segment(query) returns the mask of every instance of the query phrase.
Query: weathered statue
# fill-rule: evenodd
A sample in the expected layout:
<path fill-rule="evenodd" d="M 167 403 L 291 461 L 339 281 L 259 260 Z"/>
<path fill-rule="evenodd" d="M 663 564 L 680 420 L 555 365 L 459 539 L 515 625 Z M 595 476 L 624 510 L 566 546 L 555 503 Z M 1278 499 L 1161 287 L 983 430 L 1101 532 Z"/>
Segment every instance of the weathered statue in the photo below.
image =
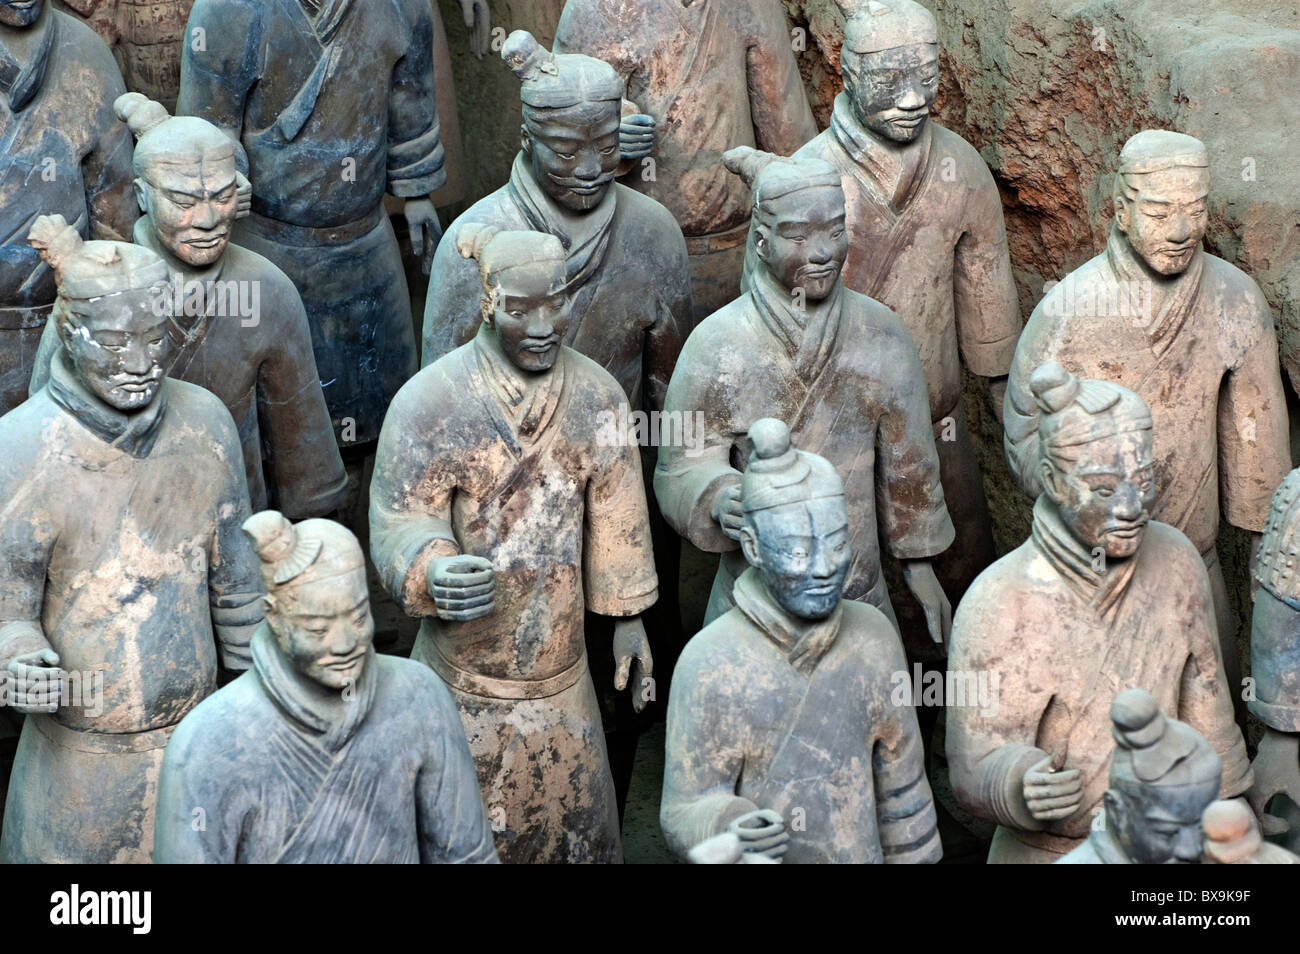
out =
<path fill-rule="evenodd" d="M 162 751 L 176 724 L 216 686 L 219 659 L 228 670 L 248 668 L 250 635 L 263 618 L 255 557 L 239 529 L 249 509 L 239 439 L 229 413 L 216 397 L 195 385 L 164 378 L 168 313 L 159 313 L 155 286 L 167 282 L 167 267 L 152 250 L 117 242 L 86 241 L 59 216 L 37 218 L 28 237 L 57 275 L 58 295 L 52 316 L 62 344 L 47 386 L 0 421 L 0 660 L 17 710 L 27 713 L 6 804 L 0 862 L 145 862 L 149 856 Z"/>
<path fill-rule="evenodd" d="M 1221 787 L 1222 759 L 1199 733 L 1189 725 L 1163 715 L 1155 697 L 1144 689 L 1130 688 L 1117 693 L 1109 710 L 1115 749 L 1109 768 L 1109 788 L 1104 792 L 1102 813 L 1084 841 L 1058 860 L 1058 864 L 1200 864 L 1202 856 L 1202 820 Z"/>
<path fill-rule="evenodd" d="M 559 23 L 555 43 L 556 53 L 584 53 L 609 63 L 624 79 L 628 96 L 653 119 L 651 126 L 625 121 L 624 154 L 635 159 L 627 184 L 662 203 L 682 227 L 689 251 L 695 322 L 728 304 L 738 296 L 751 206 L 747 186 L 725 170 L 720 157 L 731 147 L 748 146 L 787 156 L 818 134 L 795 58 L 785 16 L 778 0 L 632 0 L 568 0 Z M 648 155 L 654 165 L 641 162 Z"/>
<path fill-rule="evenodd" d="M 786 863 L 920 863 L 937 861 L 942 855 L 931 791 L 924 770 L 922 742 L 910 697 L 898 701 L 894 674 L 908 672 L 901 642 L 891 621 L 875 607 L 840 598 L 854 558 L 844 485 L 827 459 L 792 448 L 790 430 L 780 420 L 760 419 L 748 431 L 752 452 L 741 483 L 741 546 L 750 566 L 734 585 L 735 607 L 692 638 L 677 663 L 669 703 L 661 824 L 670 847 L 683 857 L 708 837 L 731 830 L 748 851 L 779 856 Z"/>
<path fill-rule="evenodd" d="M 929 561 L 951 543 L 954 531 L 945 507 L 920 361 L 903 325 L 891 310 L 845 287 L 839 277 L 849 244 L 839 172 L 822 160 L 788 160 L 744 147 L 726 153 L 726 165 L 752 187 L 756 258 L 751 291 L 699 324 L 684 348 L 667 395 L 666 419 L 703 414 L 704 432 L 691 447 L 679 440 L 662 440 L 654 483 L 660 507 L 672 526 L 703 551 L 723 553 L 705 622 L 716 619 L 732 607 L 732 585 L 747 566 L 739 544 L 742 514 L 739 498 L 746 436 L 755 421 L 768 416 L 789 422 L 795 443 L 830 460 L 845 482 L 852 555 L 843 597 L 868 602 L 894 619 L 881 568 L 877 520 L 889 551 L 904 562 L 910 586 L 926 610 L 935 643 L 946 638 L 951 611 Z"/>
<path fill-rule="evenodd" d="M 1147 129 L 1128 140 L 1120 154 L 1114 194 L 1115 216 L 1106 250 L 1070 274 L 1038 303 L 1019 342 L 1005 403 L 1006 449 L 1010 468 L 1028 494 L 1040 494 L 1037 407 L 1028 381 L 1042 362 L 1055 361 L 1078 376 L 1109 379 L 1135 392 L 1150 406 L 1155 428 L 1153 476 L 1156 495 L 1151 515 L 1183 532 L 1201 553 L 1209 572 L 1228 685 L 1237 694 L 1239 667 L 1235 641 L 1236 626 L 1215 547 L 1221 508 L 1229 523 L 1257 534 L 1264 529 L 1270 497 L 1290 468 L 1286 406 L 1271 315 L 1265 298 L 1252 280 L 1234 266 L 1200 249 L 1207 222 L 1210 175 L 1206 148 L 1198 139 L 1172 132 Z"/>
<path fill-rule="evenodd" d="M 385 192 L 403 199 L 415 255 L 431 255 L 439 233 L 436 212 L 428 197 L 445 179 L 435 100 L 431 10 L 428 0 L 358 3 L 353 0 L 196 0 L 187 28 L 205 30 L 206 49 L 184 48 L 178 113 L 209 119 L 242 145 L 253 190 L 251 215 L 238 225 L 235 242 L 270 259 L 294 281 L 306 308 L 319 372 L 339 442 L 364 445 L 375 440 L 390 398 L 416 370 L 415 344 L 407 286 L 396 238 L 382 205 Z"/>
<path fill-rule="evenodd" d="M 619 861 L 621 851 L 614 791 L 584 644 L 584 609 L 615 619 L 613 639 L 617 689 L 631 683 L 638 702 L 652 663 L 639 615 L 655 602 L 657 590 L 639 455 L 635 442 L 603 440 L 594 423 L 625 399 L 614 379 L 594 361 L 562 345 L 570 315 L 563 245 L 548 233 L 506 232 L 462 223 L 456 232 L 462 254 L 478 261 L 483 321 L 473 340 L 421 371 L 395 398 L 381 433 L 370 499 L 371 553 L 384 585 L 407 614 L 423 619 L 412 655 L 432 667 L 450 687 L 460 711 L 504 862 Z"/>
<path fill-rule="evenodd" d="M 622 386 L 631 409 L 659 409 L 691 315 L 689 270 L 682 233 L 665 207 L 613 180 L 620 159 L 619 136 L 623 82 L 611 66 L 583 55 L 551 55 L 527 32 L 515 31 L 507 40 L 501 54 L 521 81 L 523 106 L 522 146 L 508 184 L 472 206 L 450 228 L 434 259 L 424 321 L 422 360 L 427 365 L 473 339 L 480 322 L 480 280 L 476 267 L 457 252 L 459 231 L 467 223 L 482 223 L 506 230 L 540 231 L 556 236 L 566 253 L 564 290 L 572 300 L 570 321 L 564 343 L 604 366 Z"/>
<path fill-rule="evenodd" d="M 352 533 L 335 522 L 313 519 L 294 526 L 279 512 L 258 512 L 243 525 L 259 556 L 266 590 L 266 621 L 252 637 L 252 670 L 208 698 L 185 718 L 168 744 L 161 768 L 153 858 L 160 863 L 492 863 L 497 860 L 473 765 L 455 705 L 441 681 L 425 667 L 409 660 L 375 654 L 363 551 Z"/>
<path fill-rule="evenodd" d="M 883 303 L 899 315 L 919 353 L 928 390 L 930 418 L 939 456 L 943 493 L 956 530 L 955 542 L 933 562 L 939 579 L 954 604 L 994 555 L 991 526 L 980 473 L 962 402 L 962 362 L 972 375 L 989 380 L 994 406 L 1000 411 L 1003 390 L 1021 325 L 998 189 L 983 159 L 969 143 L 928 117 L 938 86 L 938 30 L 933 14 L 912 0 L 838 0 L 847 20 L 840 60 L 844 89 L 835 100 L 830 126 L 795 155 L 827 160 L 840 172 L 845 192 L 850 251 L 842 274 L 847 287 Z M 900 605 L 908 641 L 920 626 L 914 609 Z"/>
<path fill-rule="evenodd" d="M 159 104 L 128 92 L 114 106 L 139 141 L 134 155 L 135 186 L 143 216 L 135 224 L 135 241 L 157 253 L 168 267 L 169 283 L 164 292 L 175 308 L 166 329 L 171 345 L 167 375 L 199 385 L 220 397 L 238 426 L 252 506 L 261 509 L 271 500 L 291 517 L 319 516 L 335 511 L 346 497 L 346 478 L 319 383 L 306 315 L 293 283 L 266 258 L 229 242 L 244 179 L 236 170 L 234 143 L 213 125 L 195 117 L 170 117 Z M 46 384 L 51 359 L 59 351 L 59 335 L 51 323 L 44 332 L 31 387 L 33 394 Z"/>
<path fill-rule="evenodd" d="M 1273 796 L 1290 800 L 1293 815 L 1300 802 L 1300 571 L 1296 565 L 1300 555 L 1300 470 L 1292 471 L 1274 493 L 1253 573 L 1259 586 L 1254 602 L 1251 638 L 1251 673 L 1255 691 L 1248 704 L 1251 712 L 1264 724 L 1264 735 L 1259 744 L 1254 765 L 1255 784 L 1250 796 L 1252 805 L 1272 833 L 1281 833 L 1284 827 L 1278 818 L 1265 814 Z M 1300 830 L 1289 833 L 1292 848 L 1300 847 Z"/>
<path fill-rule="evenodd" d="M 1204 810 L 1201 825 L 1204 836 L 1202 864 L 1300 864 L 1300 857 L 1282 847 L 1263 840 L 1257 819 L 1247 804 L 1239 799 L 1214 801 Z"/>
<path fill-rule="evenodd" d="M 91 30 L 41 0 L 0 0 L 0 236 L 0 364 L 0 415 L 25 401 L 36 349 L 56 298 L 55 277 L 25 238 L 33 219 L 43 214 L 61 214 L 84 238 L 128 240 L 137 211 L 131 188 L 131 137 L 112 112 L 112 101 L 124 92 L 122 81 L 107 49 Z"/>
<path fill-rule="evenodd" d="M 999 672 L 999 704 L 991 711 L 967 706 L 947 708 L 947 753 L 956 800 L 973 813 L 998 823 L 988 861 L 998 863 L 1050 862 L 1075 847 L 1087 835 L 1090 819 L 1102 800 L 1111 753 L 1109 702 L 1123 688 L 1138 685 L 1152 694 L 1161 710 L 1191 724 L 1223 759 L 1222 796 L 1239 796 L 1251 786 L 1251 772 L 1219 656 L 1209 579 L 1194 545 L 1176 528 L 1150 519 L 1157 492 L 1151 412 L 1140 396 L 1111 382 L 1078 379 L 1052 362 L 1036 369 L 1028 384 L 1036 400 L 1039 458 L 1034 474 L 1044 490 L 1035 503 L 1031 538 L 979 576 L 956 611 L 948 669 L 957 673 Z"/>

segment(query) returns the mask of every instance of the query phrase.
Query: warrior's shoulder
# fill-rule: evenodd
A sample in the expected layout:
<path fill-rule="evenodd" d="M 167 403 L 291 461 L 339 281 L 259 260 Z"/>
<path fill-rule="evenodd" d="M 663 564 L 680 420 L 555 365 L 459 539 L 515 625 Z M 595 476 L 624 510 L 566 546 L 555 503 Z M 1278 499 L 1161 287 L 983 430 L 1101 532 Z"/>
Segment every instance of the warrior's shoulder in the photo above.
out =
<path fill-rule="evenodd" d="M 740 609 L 734 607 L 726 613 L 712 621 L 691 638 L 683 649 L 674 667 L 674 686 L 681 679 L 683 683 L 712 681 L 714 676 L 726 671 L 738 661 L 751 637 L 762 637 Z"/>
<path fill-rule="evenodd" d="M 619 218 L 634 225 L 633 234 L 646 244 L 668 241 L 679 243 L 685 248 L 685 241 L 679 225 L 669 210 L 660 202 L 617 181 L 613 187 L 616 191 Z"/>
<path fill-rule="evenodd" d="M 929 123 L 931 130 L 931 155 L 940 159 L 950 157 L 954 160 L 960 170 L 976 171 L 980 176 L 988 176 L 991 182 L 991 174 L 983 158 L 975 147 L 961 136 L 931 119 Z"/>
<path fill-rule="evenodd" d="M 377 653 L 369 664 L 375 667 L 376 683 L 375 699 L 389 701 L 398 710 L 411 713 L 424 726 L 428 727 L 428 711 L 430 707 L 443 708 L 454 705 L 444 682 L 433 670 L 423 663 L 413 659 Z"/>
<path fill-rule="evenodd" d="M 469 373 L 467 367 L 467 358 L 473 361 L 472 350 L 475 346 L 471 340 L 425 366 L 403 384 L 391 402 L 384 421 L 438 420 L 448 418 L 455 408 L 465 407 Z"/>
<path fill-rule="evenodd" d="M 839 146 L 833 129 L 828 128 L 823 130 L 802 146 L 793 154 L 793 158 L 800 159 L 819 159 L 833 163 Z"/>
<path fill-rule="evenodd" d="M 167 752 L 170 761 L 177 759 L 207 766 L 214 757 L 223 752 L 246 754 L 248 748 L 267 736 L 268 720 L 272 715 L 272 709 L 255 671 L 249 670 L 205 698 L 181 720 L 168 743 Z"/>
<path fill-rule="evenodd" d="M 841 600 L 843 616 L 840 627 L 841 633 L 851 636 L 863 649 L 868 658 L 881 664 L 903 663 L 905 657 L 903 646 L 894 625 L 880 609 L 868 603 L 856 600 Z"/>
<path fill-rule="evenodd" d="M 1170 572 L 1187 567 L 1198 569 L 1204 569 L 1203 558 L 1193 543 L 1182 531 L 1171 525 L 1154 520 L 1148 522 L 1139 552 L 1141 558 L 1148 564 L 1152 563 Z"/>
<path fill-rule="evenodd" d="M 232 242 L 228 245 L 225 255 L 227 259 L 222 274 L 228 279 L 258 281 L 263 286 L 261 294 L 264 299 L 268 293 L 276 296 L 291 295 L 297 299 L 299 295 L 291 279 L 273 262 L 256 251 Z"/>
<path fill-rule="evenodd" d="M 59 55 L 78 66 L 78 76 L 85 78 L 85 71 L 88 67 L 98 79 L 102 86 L 116 91 L 118 87 L 124 88 L 119 69 L 107 44 L 91 27 L 79 19 L 56 8 L 52 13 L 57 20 Z"/>
<path fill-rule="evenodd" d="M 1267 301 L 1257 282 L 1249 275 L 1237 266 L 1212 254 L 1204 253 L 1204 266 L 1206 274 L 1213 279 L 1216 291 L 1226 299 L 1247 299 L 1253 307 L 1253 311 L 1266 315 L 1270 314 Z"/>
<path fill-rule="evenodd" d="M 688 336 L 678 363 L 687 359 L 697 361 L 716 354 L 716 348 L 744 346 L 753 340 L 751 322 L 753 311 L 750 296 L 746 292 L 700 321 Z"/>
<path fill-rule="evenodd" d="M 873 350 L 900 351 L 905 355 L 910 355 L 919 363 L 914 342 L 900 316 L 892 309 L 880 301 L 850 289 L 846 286 L 844 290 L 843 316 L 855 327 L 855 332 L 869 332 L 871 337 L 863 340 L 871 340 Z"/>
<path fill-rule="evenodd" d="M 574 387 L 576 391 L 575 397 L 592 404 L 597 408 L 614 407 L 627 402 L 627 397 L 622 387 L 607 369 L 586 355 L 568 346 L 563 346 L 566 369 L 566 387 Z"/>
<path fill-rule="evenodd" d="M 221 399 L 207 389 L 195 384 L 175 378 L 166 378 L 163 386 L 166 390 L 168 405 L 165 413 L 167 417 L 174 417 L 193 429 L 207 432 L 220 439 L 233 439 L 238 446 L 237 434 L 229 411 Z"/>

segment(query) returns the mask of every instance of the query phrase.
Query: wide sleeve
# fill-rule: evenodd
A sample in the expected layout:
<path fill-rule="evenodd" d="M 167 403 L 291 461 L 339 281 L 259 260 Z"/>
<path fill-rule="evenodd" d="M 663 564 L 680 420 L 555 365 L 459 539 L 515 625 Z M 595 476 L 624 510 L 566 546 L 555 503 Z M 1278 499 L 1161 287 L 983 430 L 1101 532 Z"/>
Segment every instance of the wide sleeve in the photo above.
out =
<path fill-rule="evenodd" d="M 258 559 L 241 527 L 251 514 L 241 445 L 228 411 L 213 398 L 213 405 L 224 419 L 214 436 L 219 446 L 212 458 L 222 469 L 222 489 L 208 555 L 208 582 L 211 617 L 222 665 L 230 671 L 242 671 L 250 668 L 252 662 L 250 645 L 253 634 L 264 619 L 263 589 Z"/>
<path fill-rule="evenodd" d="M 259 428 L 268 459 L 273 495 L 277 508 L 291 520 L 325 516 L 341 506 L 347 494 L 347 476 L 336 442 L 312 348 L 309 324 L 299 295 L 285 277 L 275 316 L 278 325 L 257 374 L 257 397 Z"/>
<path fill-rule="evenodd" d="M 447 689 L 432 673 L 421 673 L 427 676 L 423 681 L 429 695 L 427 719 L 419 724 L 427 731 L 431 726 L 434 739 L 432 756 L 420 767 L 416 780 L 416 822 L 421 864 L 495 864 L 499 862 L 477 778 L 475 765 L 466 740 L 459 713 Z"/>
<path fill-rule="evenodd" d="M 656 286 L 657 300 L 655 321 L 646 331 L 643 358 L 643 389 L 645 411 L 660 411 L 664 408 L 668 387 L 683 347 L 685 336 L 693 325 L 693 308 L 688 254 L 681 229 L 664 210 L 663 215 L 663 243 L 655 253 L 661 257 L 662 267 L 656 267 Z"/>
<path fill-rule="evenodd" d="M 915 712 L 910 700 L 901 705 L 893 704 L 892 694 L 882 689 L 877 692 L 874 702 L 872 765 L 879 838 L 885 862 L 889 864 L 912 864 L 935 863 L 943 857 L 931 787 L 926 776 L 924 748 Z M 891 627 L 886 627 L 886 639 L 879 663 L 881 673 L 908 672 L 907 662 L 901 645 Z"/>
<path fill-rule="evenodd" d="M 603 466 L 587 485 L 583 547 L 584 588 L 587 610 L 602 616 L 627 617 L 638 615 L 656 603 L 658 591 L 646 496 L 638 448 L 634 442 L 626 441 L 620 446 L 601 448 L 608 456 Z"/>
<path fill-rule="evenodd" d="M 706 633 L 701 633 L 688 645 L 678 661 L 671 684 L 666 726 L 666 744 L 660 816 L 660 825 L 670 849 L 684 860 L 692 847 L 725 830 L 733 820 L 758 809 L 756 803 L 735 794 L 744 764 L 743 724 L 723 718 L 728 703 L 716 682 L 719 671 L 734 676 L 735 670 L 722 659 L 708 658 L 699 641 Z"/>
<path fill-rule="evenodd" d="M 612 8 L 602 0 L 569 0 L 564 6 L 556 30 L 552 50 L 556 54 L 580 54 L 601 60 L 614 68 L 627 83 L 628 77 L 642 68 L 637 57 L 634 44 L 628 40 L 627 24 L 620 24 L 612 14 Z"/>
<path fill-rule="evenodd" d="M 238 144 L 237 155 L 240 171 L 247 173 L 247 161 L 241 145 L 246 100 L 260 75 L 262 38 L 261 0 L 196 0 L 188 19 L 181 63 L 181 72 L 176 114 L 198 116 L 221 128 Z"/>
<path fill-rule="evenodd" d="M 756 19 L 755 32 L 749 43 L 746 56 L 750 109 L 758 149 L 787 157 L 816 136 L 818 131 L 795 56 L 784 13 L 780 5 L 772 0 L 752 4 L 752 13 Z"/>
<path fill-rule="evenodd" d="M 140 213 L 135 191 L 132 163 L 134 143 L 128 128 L 114 114 L 113 103 L 126 92 L 121 76 L 111 55 L 100 45 L 95 52 L 102 89 L 87 92 L 86 101 L 93 104 L 92 114 L 86 119 L 91 133 L 90 148 L 82 160 L 82 175 L 89 214 L 89 237 L 93 239 L 131 242 L 134 224 Z"/>
<path fill-rule="evenodd" d="M 975 376 L 997 378 L 1009 374 L 1021 329 L 1018 298 L 1013 277 L 1000 196 L 989 170 L 977 156 L 971 156 L 969 175 L 974 179 L 967 206 L 963 233 L 956 244 L 953 273 L 955 318 L 960 350 L 967 367 Z"/>
<path fill-rule="evenodd" d="M 58 530 L 42 517 L 57 511 L 38 499 L 39 484 L 29 472 L 30 462 L 21 461 L 11 448 L 0 468 L 0 552 L 0 674 L 15 656 L 52 648 L 45 635 L 41 622 L 42 610 L 50 553 L 58 537 Z M 9 436 L 0 430 L 0 438 Z"/>
<path fill-rule="evenodd" d="M 1039 409 L 1029 386 L 1031 374 L 1042 363 L 1051 359 L 1050 349 L 1043 343 L 1047 337 L 1044 326 L 1048 319 L 1046 314 L 1058 292 L 1053 289 L 1035 309 L 1017 345 L 1012 363 L 1003 404 L 1004 450 L 1009 469 L 1020 487 L 1034 499 L 1042 490 L 1039 473 L 1040 445 L 1038 435 Z"/>
<path fill-rule="evenodd" d="M 976 815 L 1019 830 L 1040 830 L 1047 826 L 1031 816 L 1023 796 L 1024 772 L 1049 755 L 1035 746 L 1042 711 L 1039 699 L 1030 691 L 1027 659 L 1009 660 L 1009 650 L 1017 638 L 1017 619 L 1008 613 L 998 594 L 978 579 L 958 608 L 954 620 L 948 668 L 953 672 L 999 672 L 996 707 L 954 706 L 946 707 L 946 748 L 953 791 L 959 805 Z"/>
<path fill-rule="evenodd" d="M 426 580 L 430 564 L 439 557 L 456 555 L 461 552 L 453 531 L 451 507 L 456 487 L 456 474 L 447 459 L 458 451 L 448 440 L 439 448 L 435 429 L 421 408 L 431 408 L 443 413 L 457 402 L 450 389 L 438 396 L 433 381 L 442 381 L 442 367 L 424 369 L 401 389 L 388 410 L 378 442 L 370 493 L 370 554 L 383 586 L 409 617 L 436 616 L 436 608 Z"/>
<path fill-rule="evenodd" d="M 1265 299 L 1253 283 L 1241 276 L 1248 284 L 1248 314 L 1240 339 L 1246 345 L 1228 371 L 1220 393 L 1218 424 L 1220 489 L 1223 515 L 1231 525 L 1253 532 L 1263 532 L 1272 495 L 1291 470 L 1289 423 L 1272 317 Z"/>
<path fill-rule="evenodd" d="M 482 284 L 477 263 L 461 256 L 457 247 L 459 228 L 462 221 L 491 223 L 485 211 L 483 219 L 467 218 L 476 214 L 472 209 L 450 226 L 439 244 L 433 258 L 424 315 L 421 362 L 426 367 L 474 338 L 481 321 Z"/>
<path fill-rule="evenodd" d="M 709 358 L 713 357 L 702 328 L 689 339 L 671 381 L 665 401 L 665 416 L 684 422 L 698 420 L 696 414 L 703 414 L 703 434 L 696 434 L 696 446 L 687 446 L 685 441 L 666 442 L 659 448 L 653 484 L 657 502 L 665 519 L 677 533 L 705 552 L 721 553 L 737 549 L 738 543 L 725 534 L 711 514 L 713 500 L 723 487 L 740 484 L 742 474 L 731 466 L 731 403 Z"/>
<path fill-rule="evenodd" d="M 876 444 L 876 491 L 879 527 L 889 552 L 899 560 L 924 559 L 939 555 L 951 545 L 956 533 L 944 500 L 925 379 L 917 352 L 905 335 L 899 335 L 886 353 L 885 361 L 894 381 L 887 398 L 885 412 L 879 420 Z"/>
<path fill-rule="evenodd" d="M 406 13 L 407 41 L 405 53 L 394 66 L 390 90 L 388 122 L 387 192 L 401 198 L 427 196 L 446 182 L 445 150 L 441 140 L 439 120 L 436 107 L 432 10 L 427 0 L 408 0 L 402 6 Z"/>

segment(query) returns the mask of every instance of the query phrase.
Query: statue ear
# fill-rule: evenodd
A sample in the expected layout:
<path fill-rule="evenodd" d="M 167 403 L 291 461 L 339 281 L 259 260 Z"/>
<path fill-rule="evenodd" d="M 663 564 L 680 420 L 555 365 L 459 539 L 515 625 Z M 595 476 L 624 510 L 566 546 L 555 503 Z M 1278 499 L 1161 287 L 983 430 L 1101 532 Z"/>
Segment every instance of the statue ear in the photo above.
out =
<path fill-rule="evenodd" d="M 1121 827 L 1121 823 L 1124 819 L 1124 806 L 1123 802 L 1114 791 L 1107 789 L 1103 796 L 1103 824 L 1112 825 L 1117 829 Z"/>
<path fill-rule="evenodd" d="M 770 260 L 771 251 L 770 231 L 767 225 L 758 224 L 755 229 L 755 249 L 758 256 L 763 263 L 768 264 Z"/>
<path fill-rule="evenodd" d="M 1120 231 L 1126 235 L 1129 233 L 1132 215 L 1132 207 L 1125 195 L 1122 175 L 1117 177 L 1116 185 L 1113 198 L 1115 222 Z"/>
<path fill-rule="evenodd" d="M 521 124 L 521 148 L 524 154 L 531 156 L 533 148 L 533 142 L 532 137 L 527 127 L 527 124 Z"/>
<path fill-rule="evenodd" d="M 1051 462 L 1044 457 L 1039 463 L 1039 475 L 1043 493 L 1047 495 L 1052 502 L 1059 505 L 1063 496 L 1063 490 L 1061 483 L 1060 476 Z"/>
<path fill-rule="evenodd" d="M 757 548 L 757 537 L 750 526 L 742 526 L 740 530 L 740 541 L 742 552 L 748 564 L 756 568 L 760 567 L 762 562 Z"/>

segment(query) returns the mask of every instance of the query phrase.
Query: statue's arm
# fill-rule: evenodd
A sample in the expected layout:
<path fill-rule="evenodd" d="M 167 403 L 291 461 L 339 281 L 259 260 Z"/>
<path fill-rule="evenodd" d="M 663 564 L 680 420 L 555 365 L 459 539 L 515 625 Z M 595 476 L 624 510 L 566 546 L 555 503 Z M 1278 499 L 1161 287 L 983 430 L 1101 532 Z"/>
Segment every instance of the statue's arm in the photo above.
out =
<path fill-rule="evenodd" d="M 395 65 L 389 92 L 388 121 L 387 191 L 394 196 L 407 199 L 427 196 L 446 182 L 445 150 L 441 141 L 440 124 L 436 109 L 432 10 L 428 3 L 421 1 L 405 5 L 409 15 L 406 52 Z"/>
<path fill-rule="evenodd" d="M 773 0 L 751 4 L 751 15 L 756 19 L 756 28 L 747 51 L 748 82 L 751 114 L 758 149 L 788 157 L 817 135 L 818 131 L 795 55 L 791 35 L 781 5 Z"/>
<path fill-rule="evenodd" d="M 635 617 L 654 605 L 658 597 L 658 584 L 650 531 L 646 490 L 637 446 L 629 442 L 622 446 L 601 448 L 604 465 L 587 484 L 583 546 L 584 595 L 589 612 L 612 617 Z"/>
<path fill-rule="evenodd" d="M 0 490 L 3 494 L 0 515 L 0 673 L 4 673 L 14 657 L 54 649 L 46 637 L 41 620 L 50 556 L 59 531 L 40 515 L 49 511 L 34 499 L 35 484 L 20 480 L 12 460 L 0 467 Z"/>
<path fill-rule="evenodd" d="M 654 324 L 646 331 L 643 356 L 644 394 L 645 411 L 663 410 L 669 384 L 694 320 L 688 255 L 681 230 L 664 212 L 663 244 L 658 251 L 663 257 L 662 265 L 656 269 L 658 302 Z"/>
<path fill-rule="evenodd" d="M 231 864 L 237 862 L 238 840 L 243 826 L 239 817 L 231 817 L 222 788 L 231 774 L 217 755 L 200 756 L 194 750 L 192 731 L 198 723 L 183 721 L 165 750 L 158 782 L 158 797 L 154 823 L 152 861 L 157 864 Z"/>
<path fill-rule="evenodd" d="M 1032 497 L 1036 497 L 1041 490 L 1039 474 L 1040 446 L 1038 435 L 1039 410 L 1029 386 L 1029 379 L 1040 362 L 1047 360 L 1036 339 L 1040 311 L 1036 309 L 1017 347 L 1006 384 L 1002 415 L 1004 452 L 1010 472 L 1022 489 Z"/>
<path fill-rule="evenodd" d="M 425 367 L 473 339 L 481 323 L 480 312 L 482 286 L 477 263 L 460 255 L 457 246 L 460 218 L 446 232 L 433 257 L 423 322 L 421 362 Z"/>
<path fill-rule="evenodd" d="M 213 406 L 226 418 L 218 430 L 218 438 L 223 445 L 224 486 L 210 545 L 208 571 L 210 612 L 222 666 L 235 672 L 247 670 L 252 664 L 250 643 L 253 635 L 264 619 L 263 586 L 261 580 L 258 559 L 241 527 L 250 515 L 249 497 L 241 447 L 233 423 L 224 407 L 213 400 Z"/>
<path fill-rule="evenodd" d="M 247 159 L 241 144 L 247 98 L 262 69 L 260 2 L 220 0 L 196 0 L 187 23 L 186 38 L 182 53 L 181 75 L 176 114 L 199 116 L 219 127 L 237 144 L 237 164 L 241 172 L 248 174 Z"/>
<path fill-rule="evenodd" d="M 113 104 L 126 90 L 113 58 L 103 49 L 101 61 L 95 70 L 102 82 L 102 89 L 89 97 L 93 102 L 91 114 L 86 118 L 92 145 L 82 161 L 82 175 L 89 214 L 89 238 L 131 242 L 134 224 L 140 213 L 135 191 L 132 164 L 134 144 L 130 131 L 114 114 Z"/>

